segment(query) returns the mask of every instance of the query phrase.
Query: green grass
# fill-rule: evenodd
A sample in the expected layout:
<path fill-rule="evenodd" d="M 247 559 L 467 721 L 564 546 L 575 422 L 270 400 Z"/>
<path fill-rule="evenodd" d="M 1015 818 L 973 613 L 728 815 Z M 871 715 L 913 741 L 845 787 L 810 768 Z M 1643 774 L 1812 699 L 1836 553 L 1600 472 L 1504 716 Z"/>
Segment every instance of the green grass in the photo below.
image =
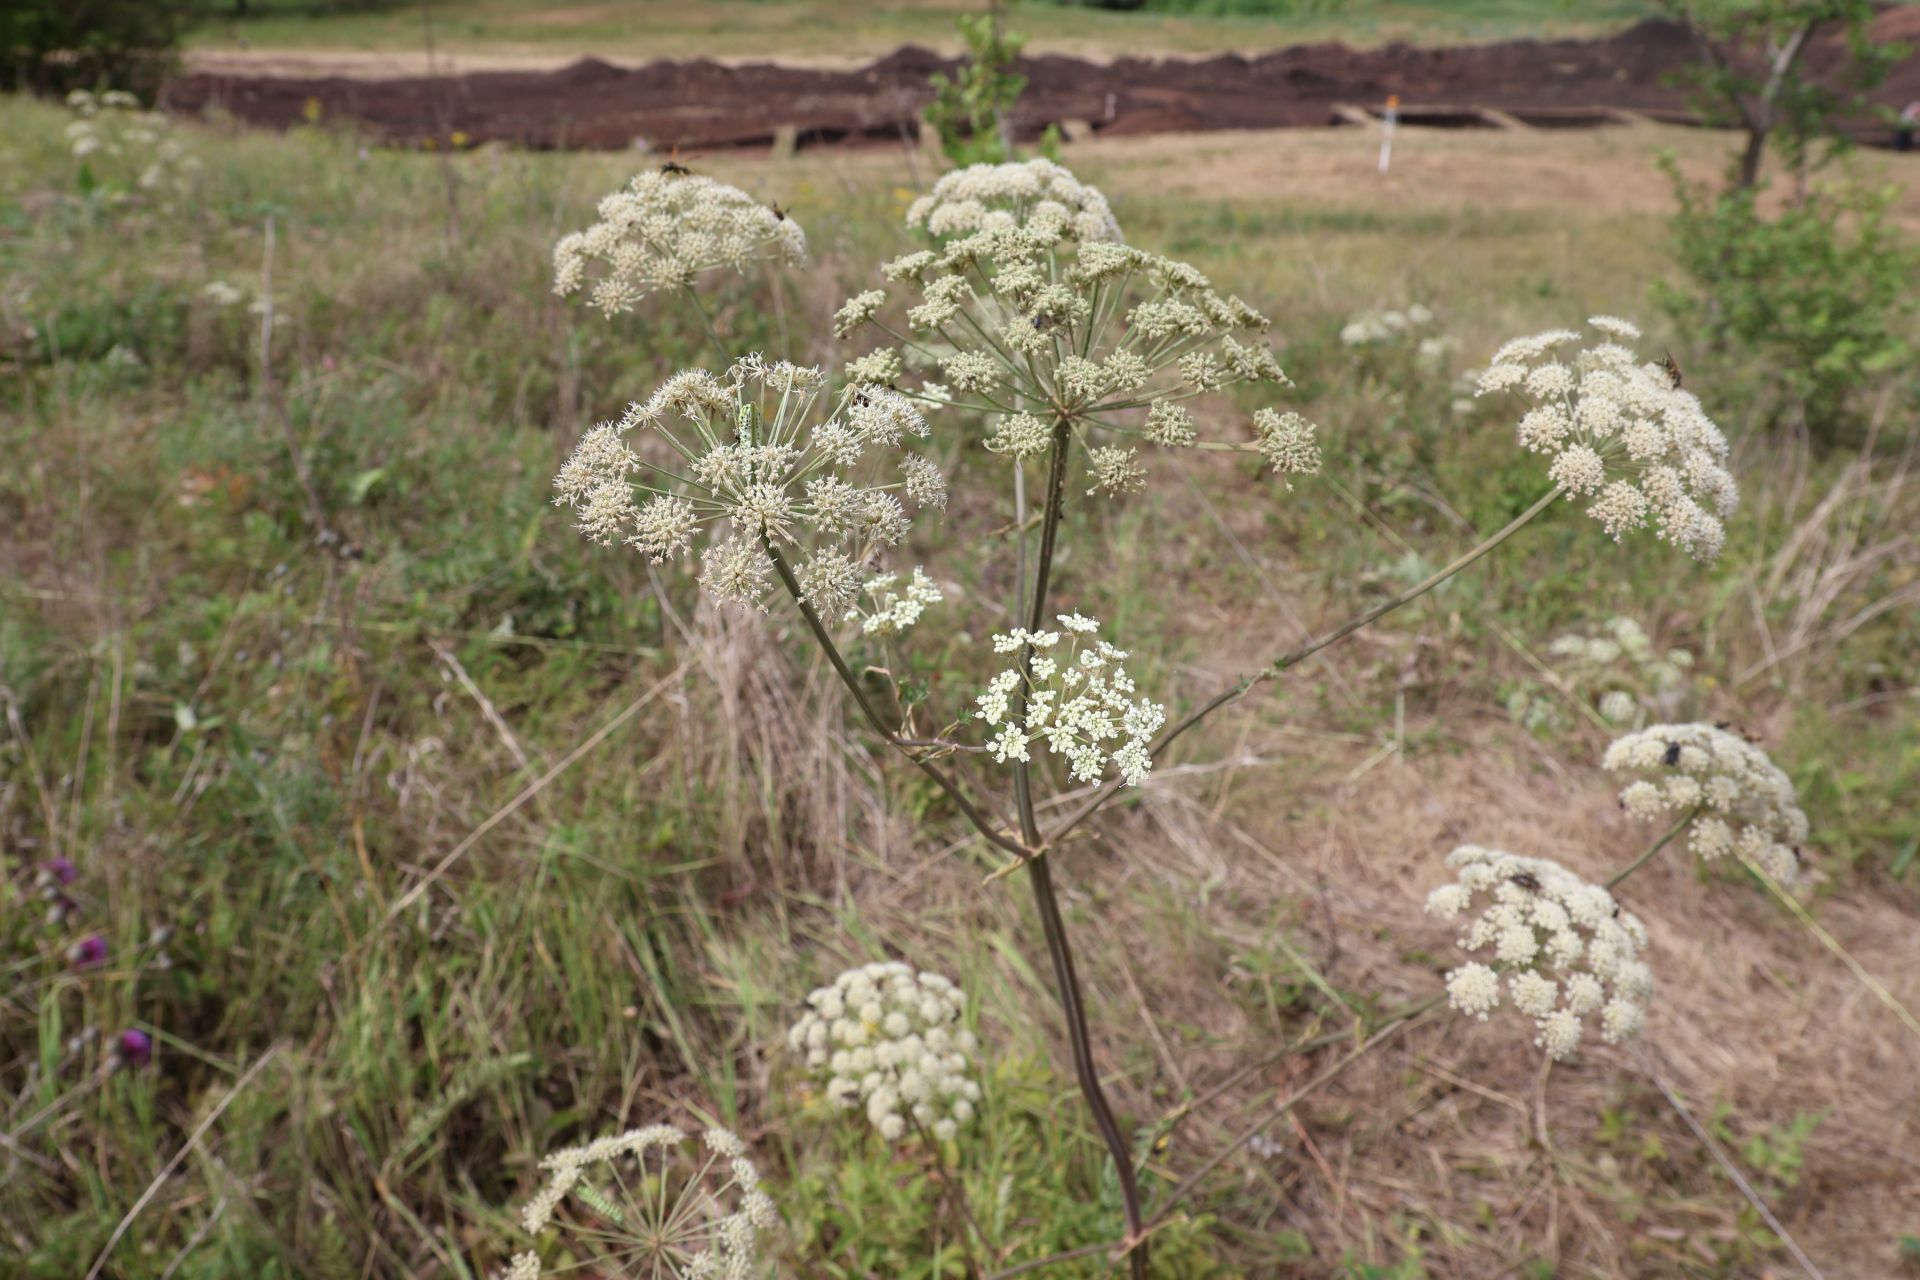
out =
<path fill-rule="evenodd" d="M 51 106 L 0 104 L 0 449 L 0 839 L 0 1121 L 21 1150 L 0 1180 L 0 1239 L 29 1277 L 81 1276 L 184 1140 L 263 1054 L 275 1056 L 133 1218 L 106 1275 L 205 1277 L 483 1275 L 516 1247 L 511 1211 L 553 1145 L 663 1116 L 718 1118 L 747 1134 L 781 1199 L 794 1275 L 962 1275 L 952 1250 L 933 1256 L 926 1169 L 828 1125 L 779 1047 L 798 996 L 845 964 L 895 953 L 950 972 L 974 993 L 992 1054 L 986 1124 L 969 1142 L 968 1185 L 1010 1263 L 1106 1238 L 1117 1194 L 1058 1055 L 1038 936 L 1014 882 L 980 883 L 995 864 L 924 785 L 857 748 L 783 623 L 725 633 L 701 612 L 689 580 L 583 546 L 548 500 L 550 475 L 576 433 L 695 356 L 685 319 L 660 306 L 612 327 L 547 293 L 548 248 L 624 175 L 621 157 L 363 152 L 346 136 L 193 134 L 204 168 L 190 199 L 113 204 L 82 194 Z M 1192 695 L 1210 653 L 1379 591 L 1525 506 L 1540 483 L 1495 416 L 1391 354 L 1356 361 L 1334 335 L 1360 307 L 1426 300 L 1471 357 L 1511 330 L 1635 305 L 1661 260 L 1657 218 L 1592 210 L 1381 208 L 1307 191 L 1195 201 L 1155 193 L 1159 170 L 1102 147 L 1083 169 L 1114 190 L 1134 241 L 1177 249 L 1280 315 L 1289 366 L 1353 497 L 1412 554 L 1311 484 L 1281 499 L 1231 468 L 1199 472 L 1111 515 L 1106 548 L 1069 547 L 1062 588 L 1140 644 L 1154 683 Z M 1538 640 L 1575 621 L 1630 610 L 1729 680 L 1761 653 L 1750 620 L 1842 619 L 1909 580 L 1912 554 L 1887 556 L 1819 597 L 1767 571 L 1847 457 L 1819 459 L 1804 490 L 1770 444 L 1743 442 L 1749 513 L 1714 575 L 1645 545 L 1624 556 L 1568 514 L 1381 631 L 1414 657 L 1363 650 L 1333 680 L 1302 680 L 1247 723 L 1376 742 L 1407 709 L 1412 757 L 1433 764 L 1504 731 L 1497 690 L 1514 673 L 1489 624 Z M 1130 960 L 1179 1053 L 1221 1064 L 1343 1016 L 1275 936 L 1314 939 L 1322 906 L 1284 882 L 1251 899 L 1163 866 L 1162 811 L 1145 802 L 1114 813 L 1114 845 L 1151 848 L 1154 874 L 1106 877 L 1080 862 L 1070 903 L 1123 1105 L 1142 1124 L 1180 1101 L 1119 973 Z M 1829 850 L 1833 892 L 1910 902 L 1916 827 L 1899 789 L 1920 761 L 1920 735 L 1895 692 L 1911 676 L 1912 616 L 1893 612 L 1752 680 L 1738 701 L 1772 718 Z M 1435 1249 L 1478 1272 L 1498 1253 L 1470 1220 L 1353 1205 L 1342 1218 L 1287 1210 L 1298 1183 L 1237 1162 L 1157 1245 L 1161 1276 L 1417 1275 Z M 720 321 L 738 345 L 828 360 L 825 317 L 900 242 L 897 157 L 711 162 L 804 221 L 822 264 L 763 309 L 758 283 L 723 286 Z M 1349 821 L 1346 747 L 1266 763 L 1217 796 L 1223 823 Z M 1603 1210 L 1689 1224 L 1733 1208 L 1710 1166 L 1659 1167 Z M 657 685 L 641 710 L 427 883 L 426 873 L 551 766 Z M 273 395 L 259 381 L 257 316 L 202 296 L 215 279 L 257 294 L 272 220 Z M 80 865 L 73 922 L 47 923 L 32 868 L 56 852 Z M 100 1080 L 101 1038 L 133 1025 L 159 1039 L 156 1066 Z M 1912 500 L 1880 490 L 1850 508 L 1871 542 L 1911 530 Z M 355 554 L 315 545 L 282 411 L 327 519 Z M 1344 1099 L 1310 1117 L 1321 1137 L 1393 1128 Z M 1755 1226 L 1726 1227 L 1729 1275 L 1778 1257 Z M 96 929 L 112 948 L 107 967 L 73 974 L 64 949 Z M 980 660 L 958 632 L 941 698 L 956 704 Z M 1764 1118 L 1813 1169 L 1826 1155 L 1786 1114 Z M 959 569 L 959 515 L 915 550 Z M 1392 958 L 1416 946 L 1378 920 L 1360 927 Z M 953 449 L 961 474 L 986 482 L 997 462 Z M 1580 763 L 1596 744 L 1577 734 L 1548 748 Z M 1097 1258 L 1045 1275 L 1107 1275 Z M 1234 750 L 1236 728 L 1192 746 Z"/>
<path fill-rule="evenodd" d="M 871 7 L 842 0 L 645 0 L 641 3 L 554 4 L 549 0 L 439 0 L 430 8 L 434 45 L 445 52 L 574 55 L 584 51 L 626 59 L 671 56 L 833 58 L 878 56 L 905 42 L 958 51 L 957 15 L 982 7 L 957 0 L 905 0 Z M 1578 5 L 1562 0 L 1364 0 L 1342 4 L 1259 0 L 1177 1 L 1128 12 L 1070 4 L 1024 3 L 1010 7 L 1009 22 L 1032 37 L 1032 50 L 1154 55 L 1268 48 L 1309 41 L 1453 43 L 1520 37 L 1605 34 L 1651 14 L 1647 0 L 1611 0 L 1601 5 Z M 212 17 L 190 37 L 191 48 L 420 53 L 427 33 L 419 5 L 321 12 L 297 0 L 251 0 L 248 18 Z"/>

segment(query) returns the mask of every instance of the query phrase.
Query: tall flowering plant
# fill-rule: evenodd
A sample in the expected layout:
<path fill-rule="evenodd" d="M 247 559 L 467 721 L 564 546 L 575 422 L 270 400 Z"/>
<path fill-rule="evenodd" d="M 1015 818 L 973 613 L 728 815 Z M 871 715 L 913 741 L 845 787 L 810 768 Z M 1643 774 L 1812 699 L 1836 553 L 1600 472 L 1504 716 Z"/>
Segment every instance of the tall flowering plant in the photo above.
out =
<path fill-rule="evenodd" d="M 1579 504 L 1615 540 L 1643 530 L 1704 561 L 1716 556 L 1737 498 L 1724 438 L 1692 393 L 1629 347 L 1639 331 L 1613 316 L 1507 343 L 1479 382 L 1482 395 L 1517 395 L 1516 446 L 1546 456 L 1538 498 L 1517 517 L 1426 579 L 1180 709 L 1134 683 L 1125 651 L 1096 619 L 1057 609 L 1059 550 L 1067 536 L 1094 532 L 1099 506 L 1140 492 L 1164 451 L 1257 457 L 1286 490 L 1323 467 L 1315 425 L 1284 401 L 1291 384 L 1266 339 L 1267 317 L 1190 265 L 1128 244 L 1106 197 L 1057 164 L 1036 160 L 949 172 L 908 210 L 908 229 L 924 241 L 837 310 L 835 334 L 877 339 L 838 373 L 731 351 L 709 325 L 722 368 L 680 372 L 620 417 L 586 432 L 555 484 L 585 537 L 660 561 L 698 556 L 701 585 L 723 604 L 795 612 L 874 732 L 937 784 L 957 812 L 1029 882 L 1079 1089 L 1116 1172 L 1126 1227 L 1116 1246 L 1134 1277 L 1146 1275 L 1151 1234 L 1172 1205 L 1151 1216 L 1137 1180 L 1133 1143 L 1106 1099 L 1055 878 L 1063 841 L 1124 790 L 1143 786 L 1178 737 L 1303 661 L 1456 576 L 1563 502 Z M 1590 1023 L 1607 1042 L 1638 1033 L 1653 992 L 1646 931 L 1612 894 L 1624 874 L 1598 886 L 1550 861 L 1468 846 L 1449 859 L 1458 879 L 1429 898 L 1432 913 L 1469 919 L 1460 942 L 1471 953 L 1429 1002 L 1394 1018 L 1379 1036 L 1442 1000 L 1481 1020 L 1506 1001 L 1535 1021 L 1535 1042 L 1554 1059 L 1576 1052 Z M 972 1116 L 980 1095 L 968 1076 L 975 1038 L 957 1028 L 964 1004 L 953 984 L 893 962 L 854 969 L 811 994 L 790 1048 L 885 1139 L 948 1143 Z M 971 702 L 932 710 L 940 729 L 916 733 L 853 672 L 852 643 L 911 644 L 925 615 L 948 606 L 937 576 L 899 559 L 914 522 L 945 503 L 948 486 L 928 446 L 957 443 L 984 456 L 963 472 L 1013 534 L 1002 552 L 1006 597 L 987 606 L 993 675 Z M 733 188 L 668 167 L 603 202 L 599 224 L 559 242 L 556 287 L 616 314 L 655 288 L 680 289 L 698 306 L 702 275 L 770 257 L 801 261 L 802 229 Z M 1770 818 L 1791 796 L 1754 765 L 1690 785 L 1720 744 L 1691 731 L 1672 733 L 1682 770 L 1659 791 L 1630 787 L 1631 811 L 1683 810 L 1703 851 L 1746 839 L 1778 869 L 1775 845 L 1804 832 Z M 1627 744 L 1608 757 L 1609 769 L 1647 766 L 1650 751 Z M 1741 804 L 1764 784 L 1775 810 Z M 1746 821 L 1761 837 L 1735 832 L 1716 812 Z"/>

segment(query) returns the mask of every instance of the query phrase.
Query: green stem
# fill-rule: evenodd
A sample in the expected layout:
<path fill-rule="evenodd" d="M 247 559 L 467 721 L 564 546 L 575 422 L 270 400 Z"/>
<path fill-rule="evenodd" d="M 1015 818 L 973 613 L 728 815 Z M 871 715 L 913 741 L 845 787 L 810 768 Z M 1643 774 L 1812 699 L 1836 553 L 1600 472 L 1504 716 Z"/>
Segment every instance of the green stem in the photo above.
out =
<path fill-rule="evenodd" d="M 1131 1245 L 1129 1268 L 1134 1280 L 1144 1280 L 1148 1259 L 1142 1204 L 1130 1150 L 1103 1091 L 1093 1056 L 1089 1027 L 1065 923 L 1046 856 L 1027 857 L 1026 866 L 1066 1022 L 1077 1083 L 1116 1169 Z M 1045 509 L 1035 563 L 1035 573 L 1026 629 L 1038 631 L 1045 617 L 1052 565 L 1063 506 L 1068 451 L 1071 440 L 1070 423 L 1062 417 L 1055 424 Z M 1029 847 L 1036 847 L 1040 833 L 1032 797 L 1029 763 L 1017 760 L 1014 766 L 1015 798 L 1023 839 Z M 1027 644 L 1021 656 L 1023 679 L 1015 716 L 1024 723 L 1024 700 L 1034 650 Z"/>
<path fill-rule="evenodd" d="M 699 298 L 697 292 L 689 285 L 682 290 L 700 317 L 704 330 L 712 344 L 720 362 L 719 372 L 723 373 L 735 362 L 718 335 L 717 328 L 711 315 Z"/>
<path fill-rule="evenodd" d="M 1611 890 L 1637 871 L 1655 856 L 1661 849 L 1687 829 L 1701 811 L 1700 806 L 1696 805 L 1685 814 L 1657 840 L 1625 867 L 1605 882 L 1605 887 Z"/>
<path fill-rule="evenodd" d="M 803 593 L 790 566 L 763 531 L 761 541 L 777 572 L 829 661 L 874 729 L 934 781 L 982 836 L 1001 849 L 1018 857 L 1027 857 L 1031 851 L 1027 846 L 1004 835 L 1004 826 L 990 820 L 959 788 L 947 773 L 914 749 L 914 741 L 899 736 L 890 729 L 871 702 L 846 663 L 832 637 Z"/>
<path fill-rule="evenodd" d="M 1241 699 L 1261 682 L 1272 679 L 1329 646 L 1419 598 L 1480 560 L 1549 508 L 1562 491 L 1556 486 L 1510 523 L 1414 587 L 1358 615 L 1329 632 L 1280 657 L 1264 667 L 1246 675 L 1163 731 L 1150 748 L 1150 756 L 1156 760 L 1173 741 L 1220 708 Z M 1118 780 L 1108 782 L 1044 838 L 1046 846 L 1057 843 L 1111 799 L 1122 786 Z"/>

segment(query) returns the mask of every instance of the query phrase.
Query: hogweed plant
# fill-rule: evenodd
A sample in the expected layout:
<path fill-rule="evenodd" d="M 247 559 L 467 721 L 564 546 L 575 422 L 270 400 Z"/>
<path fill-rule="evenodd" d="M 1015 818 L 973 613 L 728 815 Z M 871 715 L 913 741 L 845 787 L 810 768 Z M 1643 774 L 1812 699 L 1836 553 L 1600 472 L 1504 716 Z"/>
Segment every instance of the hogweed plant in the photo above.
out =
<path fill-rule="evenodd" d="M 1152 1234 L 1206 1173 L 1260 1132 L 1247 1133 L 1149 1208 L 1139 1186 L 1133 1142 L 1107 1102 L 1054 874 L 1066 839 L 1124 790 L 1142 785 L 1181 735 L 1303 661 L 1459 574 L 1561 503 L 1576 502 L 1616 541 L 1642 530 L 1703 561 L 1715 558 L 1737 499 L 1722 432 L 1662 364 L 1635 355 L 1628 321 L 1596 316 L 1589 339 L 1562 329 L 1508 342 L 1478 381 L 1481 396 L 1514 396 L 1517 447 L 1546 456 L 1538 497 L 1508 523 L 1422 581 L 1170 714 L 1167 697 L 1135 687 L 1122 637 L 1053 604 L 1063 538 L 1099 536 L 1102 506 L 1146 487 L 1157 451 L 1215 452 L 1258 459 L 1286 488 L 1323 465 L 1314 424 L 1278 400 L 1292 385 L 1264 339 L 1268 318 L 1188 264 L 1127 244 L 1106 197 L 1057 164 L 1042 160 L 950 172 L 908 210 L 908 230 L 925 238 L 837 311 L 835 336 L 875 335 L 879 345 L 844 362 L 840 374 L 727 349 L 708 325 L 722 368 L 679 372 L 647 401 L 587 433 L 555 483 L 584 536 L 658 561 L 699 558 L 701 585 L 723 605 L 796 612 L 872 730 L 935 783 L 952 806 L 1030 887 L 1079 1090 L 1112 1163 L 1126 1225 L 1111 1254 L 1144 1277 Z M 1652 989 L 1645 929 L 1613 896 L 1621 878 L 1596 886 L 1555 863 L 1467 846 L 1451 857 L 1457 881 L 1432 893 L 1430 910 L 1466 922 L 1464 960 L 1430 1001 L 1396 1016 L 1317 1081 L 1442 1000 L 1479 1019 L 1505 1002 L 1534 1021 L 1534 1040 L 1553 1059 L 1640 1031 Z M 979 1098 L 960 994 L 947 981 L 892 961 L 850 970 L 809 995 L 788 1040 L 829 1099 L 888 1140 L 957 1148 Z M 562 240 L 555 257 L 559 292 L 588 289 L 596 309 L 614 316 L 661 287 L 684 292 L 701 318 L 701 273 L 801 255 L 802 229 L 739 191 L 668 165 L 603 203 L 598 226 Z M 925 709 L 935 731 L 908 722 L 930 700 L 877 697 L 889 665 L 860 662 L 855 646 L 914 644 L 927 614 L 957 607 L 923 567 L 894 560 L 916 520 L 944 503 L 948 481 L 929 458 L 973 453 L 958 473 L 1007 537 L 972 544 L 1007 588 L 1004 600 L 964 602 L 985 615 L 980 666 L 995 672 L 970 702 Z M 1701 848 L 1791 835 L 1759 801 L 1765 777 L 1704 738 L 1686 738 L 1679 773 L 1627 802 L 1634 812 L 1685 810 Z M 1665 755 L 1626 746 L 1620 763 L 1659 769 Z M 963 631 L 957 618 L 942 621 L 942 644 Z"/>

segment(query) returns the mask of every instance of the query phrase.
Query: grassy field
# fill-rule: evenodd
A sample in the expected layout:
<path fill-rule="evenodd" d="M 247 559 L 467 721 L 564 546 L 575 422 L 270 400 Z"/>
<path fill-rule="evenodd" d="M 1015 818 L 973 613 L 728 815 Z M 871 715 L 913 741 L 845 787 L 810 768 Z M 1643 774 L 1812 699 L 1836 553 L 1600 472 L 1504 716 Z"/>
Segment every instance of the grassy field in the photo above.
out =
<path fill-rule="evenodd" d="M 850 963 L 897 954 L 961 980 L 992 1052 L 965 1178 L 1003 1267 L 1111 1237 L 1117 1190 L 1073 1089 L 1026 897 L 932 791 L 850 728 L 844 698 L 783 613 L 746 621 L 704 607 L 684 573 L 586 547 L 549 502 L 551 475 L 579 433 L 696 356 L 683 315 L 655 306 L 614 327 L 549 294 L 549 246 L 627 175 L 620 156 L 383 153 L 322 129 L 275 137 L 183 128 L 203 167 L 187 195 L 118 204 L 85 186 L 53 106 L 0 105 L 0 967 L 0 1252 L 30 1277 L 240 1278 L 491 1275 L 518 1244 L 512 1213 L 555 1144 L 660 1118 L 719 1118 L 747 1136 L 781 1206 L 780 1275 L 845 1278 L 963 1276 L 934 1222 L 930 1170 L 833 1126 L 780 1045 L 803 991 Z M 1723 562 L 1707 570 L 1647 540 L 1615 548 L 1571 511 L 1187 741 L 1142 794 L 1057 854 L 1103 1062 L 1127 1125 L 1168 1135 L 1146 1164 L 1155 1195 L 1342 1049 L 1271 1053 L 1435 991 L 1452 932 L 1419 912 L 1446 850 L 1467 839 L 1546 855 L 1598 874 L 1643 847 L 1595 764 L 1607 738 L 1541 672 L 1552 636 L 1623 613 L 1695 656 L 1691 705 L 1747 727 L 1794 777 L 1813 822 L 1811 918 L 1912 1009 L 1920 1004 L 1916 532 L 1911 385 L 1890 388 L 1868 437 L 1826 454 L 1766 430 L 1749 366 L 1653 326 L 1734 440 L 1745 501 Z M 1575 134 L 1407 133 L 1384 185 L 1363 135 L 1335 131 L 1087 143 L 1064 160 L 1111 193 L 1132 242 L 1189 258 L 1273 314 L 1301 408 L 1320 423 L 1329 474 L 1282 498 L 1240 465 L 1182 454 L 1130 503 L 1072 510 L 1106 535 L 1064 555 L 1060 597 L 1133 639 L 1153 688 L 1188 706 L 1251 662 L 1421 575 L 1518 511 L 1541 484 L 1498 410 L 1460 398 L 1452 380 L 1506 336 L 1604 311 L 1650 317 L 1649 287 L 1667 274 L 1658 149 L 1709 173 L 1729 142 L 1708 132 L 1634 128 Z M 1659 992 L 1645 1040 L 1543 1072 L 1517 1026 L 1432 1017 L 1368 1056 L 1217 1171 L 1156 1245 L 1164 1277 L 1746 1276 L 1793 1273 L 1782 1241 L 1729 1178 L 1735 1169 L 1829 1276 L 1897 1276 L 1919 1238 L 1916 1041 L 1807 927 L 1743 875 L 1702 871 L 1675 849 L 1630 894 L 1653 934 Z M 826 318 L 907 240 L 899 216 L 928 161 L 882 152 L 697 162 L 794 211 L 817 251 L 811 271 L 727 288 L 718 323 L 737 346 L 838 363 Z M 1336 335 L 1356 311 L 1431 306 L 1440 353 L 1346 348 Z M 973 600 L 963 554 L 1003 518 L 964 501 L 912 550 Z M 959 629 L 922 672 L 957 706 L 984 661 Z M 48 920 L 34 869 L 57 855 L 77 865 L 70 918 Z M 103 1075 L 108 1045 L 126 1027 L 157 1041 L 151 1065 Z M 957 490 L 1003 463 L 950 441 Z M 1175 1132 L 1155 1126 L 1266 1054 Z M 106 962 L 76 969 L 68 947 L 97 932 Z M 1524 726 L 1507 709 L 1517 693 L 1553 708 Z M 1098 1255 L 1038 1274 L 1106 1276 Z"/>
<path fill-rule="evenodd" d="M 957 17 L 983 8 L 965 0 L 894 0 L 876 6 L 842 0 L 647 0 L 559 5 L 537 0 L 437 0 L 432 4 L 314 15 L 302 5 L 252 0 L 249 18 L 209 20 L 189 39 L 195 52 L 419 53 L 429 28 L 436 48 L 453 54 L 574 58 L 584 48 L 608 58 L 698 57 L 841 61 L 881 56 L 906 42 L 958 52 Z M 1610 32 L 1652 12 L 1646 0 L 1616 0 L 1584 5 L 1538 0 L 1361 0 L 1357 3 L 1273 5 L 1265 12 L 1237 12 L 1235 6 L 1194 5 L 1198 12 L 1116 11 L 1048 2 L 1011 5 L 1009 23 L 1032 38 L 1031 51 L 1106 56 L 1261 50 L 1307 41 L 1334 40 L 1371 44 L 1405 40 L 1427 44 L 1542 35 L 1584 35 Z"/>

